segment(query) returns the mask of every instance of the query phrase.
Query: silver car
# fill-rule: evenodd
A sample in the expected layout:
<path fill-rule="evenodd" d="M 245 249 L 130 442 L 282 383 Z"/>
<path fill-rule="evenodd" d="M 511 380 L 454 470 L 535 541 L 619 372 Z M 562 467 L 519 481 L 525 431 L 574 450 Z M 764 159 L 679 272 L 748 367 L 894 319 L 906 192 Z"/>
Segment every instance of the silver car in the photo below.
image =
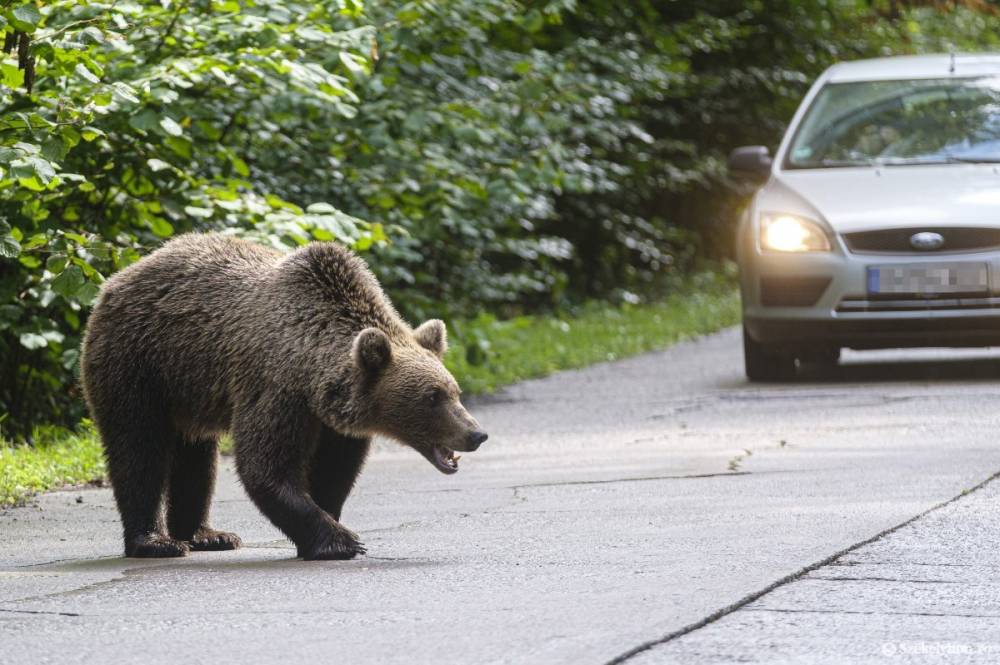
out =
<path fill-rule="evenodd" d="M 861 349 L 928 346 L 980 346 L 1000 344 L 1000 55 L 939 55 L 886 58 L 837 64 L 825 72 L 807 93 L 774 157 L 762 145 L 739 148 L 731 153 L 729 167 L 735 174 L 763 181 L 739 223 L 737 250 L 741 274 L 746 374 L 752 380 L 781 380 L 793 377 L 802 362 L 837 363 L 842 347 Z"/>

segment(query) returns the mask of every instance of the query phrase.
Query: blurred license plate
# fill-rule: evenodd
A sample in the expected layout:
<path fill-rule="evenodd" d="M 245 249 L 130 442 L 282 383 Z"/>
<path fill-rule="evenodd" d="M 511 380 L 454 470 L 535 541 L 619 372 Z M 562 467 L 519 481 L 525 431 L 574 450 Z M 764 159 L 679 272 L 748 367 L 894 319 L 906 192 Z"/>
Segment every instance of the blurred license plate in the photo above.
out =
<path fill-rule="evenodd" d="M 868 267 L 868 291 L 872 294 L 903 294 L 926 295 L 982 293 L 989 291 L 987 263 L 924 263 L 922 264 L 902 264 Z"/>

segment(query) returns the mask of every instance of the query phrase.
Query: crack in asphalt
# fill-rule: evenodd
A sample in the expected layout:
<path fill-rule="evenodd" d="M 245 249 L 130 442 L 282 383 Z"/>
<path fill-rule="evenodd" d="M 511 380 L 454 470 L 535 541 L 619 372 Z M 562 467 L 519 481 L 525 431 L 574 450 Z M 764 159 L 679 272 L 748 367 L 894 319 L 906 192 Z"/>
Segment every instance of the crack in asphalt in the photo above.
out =
<path fill-rule="evenodd" d="M 752 456 L 757 452 L 763 452 L 773 450 L 780 450 L 788 448 L 788 444 L 786 439 L 780 439 L 778 444 L 773 446 L 766 446 L 758 448 L 744 448 L 742 453 L 736 455 L 727 462 L 727 469 L 731 472 L 738 472 L 743 462 L 748 458 Z"/>
<path fill-rule="evenodd" d="M 702 479 L 709 478 L 745 476 L 751 474 L 748 472 L 720 472 L 714 473 L 679 475 L 645 476 L 611 479 L 551 482 L 547 483 L 530 483 L 511 486 L 507 488 L 515 490 L 546 487 L 579 486 L 609 484 L 631 482 L 644 482 L 649 481 L 672 480 Z"/>
<path fill-rule="evenodd" d="M 42 615 L 48 615 L 72 617 L 81 617 L 82 615 L 77 613 L 53 611 L 29 610 L 25 610 L 0 608 L 0 612 L 6 613 L 19 614 Z"/>
<path fill-rule="evenodd" d="M 847 567 L 863 565 L 884 565 L 897 566 L 901 565 L 916 566 L 947 567 L 969 568 L 974 566 L 972 564 L 960 563 L 949 563 L 945 562 L 935 563 L 924 562 L 894 561 L 869 561 L 839 561 L 830 565 L 835 566 L 840 566 Z M 981 568 L 1000 568 L 1000 565 L 994 564 L 976 563 L 974 567 Z"/>
<path fill-rule="evenodd" d="M 901 523 L 884 530 L 869 538 L 856 543 L 831 555 L 826 558 L 808 565 L 735 602 L 712 613 L 695 622 L 660 637 L 642 643 L 607 661 L 604 665 L 620 665 L 638 655 L 710 625 L 758 600 L 780 588 L 801 579 L 812 572 L 835 563 L 840 558 L 875 542 L 918 521 L 924 517 L 949 505 L 979 490 L 1000 477 L 1000 470 L 979 483 L 951 498 L 939 503 Z"/>
<path fill-rule="evenodd" d="M 847 581 L 850 582 L 867 582 L 871 581 L 882 582 L 888 582 L 910 584 L 914 583 L 921 584 L 963 584 L 963 582 L 951 580 L 938 580 L 908 579 L 877 577 L 831 577 L 809 576 L 806 580 L 817 580 L 837 582 Z"/>
<path fill-rule="evenodd" d="M 27 564 L 21 564 L 13 566 L 13 569 L 29 568 L 45 566 L 63 563 L 71 563 L 84 561 L 88 562 L 97 561 L 108 561 L 120 558 L 116 556 L 108 556 L 106 557 L 100 557 L 96 559 L 78 558 L 65 558 Z"/>

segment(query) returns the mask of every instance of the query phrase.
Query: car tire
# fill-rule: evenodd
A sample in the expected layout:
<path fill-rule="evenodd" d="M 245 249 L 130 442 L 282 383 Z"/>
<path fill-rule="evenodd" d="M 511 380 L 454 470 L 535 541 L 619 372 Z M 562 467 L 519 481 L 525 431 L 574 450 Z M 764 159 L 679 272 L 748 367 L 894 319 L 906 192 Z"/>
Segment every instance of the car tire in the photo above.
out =
<path fill-rule="evenodd" d="M 746 376 L 752 382 L 778 382 L 789 381 L 795 378 L 796 374 L 797 360 L 794 354 L 780 352 L 759 343 L 752 339 L 744 326 L 743 333 L 744 355 Z"/>

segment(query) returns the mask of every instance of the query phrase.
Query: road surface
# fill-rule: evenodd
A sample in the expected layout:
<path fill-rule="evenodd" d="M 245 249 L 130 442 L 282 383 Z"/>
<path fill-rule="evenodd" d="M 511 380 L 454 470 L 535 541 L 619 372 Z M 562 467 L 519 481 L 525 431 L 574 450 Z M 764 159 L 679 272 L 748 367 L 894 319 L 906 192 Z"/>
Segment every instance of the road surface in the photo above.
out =
<path fill-rule="evenodd" d="M 459 474 L 446 478 L 413 452 L 386 444 L 376 452 L 345 512 L 344 523 L 360 534 L 370 554 L 350 562 L 298 562 L 294 548 L 251 506 L 227 464 L 215 497 L 213 526 L 238 532 L 247 546 L 234 553 L 197 553 L 177 561 L 121 559 L 118 517 L 108 489 L 58 491 L 0 515 L 0 661 L 6 665 L 51 663 L 447 663 L 902 662 L 900 658 L 994 662 L 1000 657 L 1000 560 L 997 545 L 1000 454 L 996 431 L 1000 406 L 1000 357 L 982 351 L 849 354 L 841 369 L 786 385 L 749 385 L 743 379 L 738 331 L 729 330 L 659 352 L 520 384 L 471 405 L 491 436 L 480 452 L 464 456 Z"/>

